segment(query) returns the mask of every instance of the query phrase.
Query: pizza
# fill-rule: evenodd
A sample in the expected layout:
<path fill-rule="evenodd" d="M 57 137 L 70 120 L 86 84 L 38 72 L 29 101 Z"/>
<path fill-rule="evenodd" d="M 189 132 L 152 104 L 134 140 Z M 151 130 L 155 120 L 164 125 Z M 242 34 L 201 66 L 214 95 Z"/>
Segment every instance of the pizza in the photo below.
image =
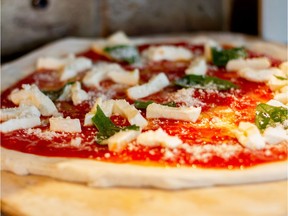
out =
<path fill-rule="evenodd" d="M 286 47 L 280 47 L 256 40 L 251 42 L 242 37 L 231 35 L 216 35 L 131 39 L 121 31 L 105 39 L 100 39 L 93 41 L 70 41 L 69 46 L 63 42 L 34 53 L 27 57 L 28 63 L 35 66 L 35 70 L 27 69 L 27 62 L 10 68 L 5 66 L 2 75 L 1 112 L 1 169 L 20 175 L 34 174 L 47 176 L 63 180 L 83 183 L 96 187 L 120 186 L 137 187 L 152 187 L 173 189 L 282 180 L 287 178 L 288 108 L 288 64 L 285 60 Z"/>

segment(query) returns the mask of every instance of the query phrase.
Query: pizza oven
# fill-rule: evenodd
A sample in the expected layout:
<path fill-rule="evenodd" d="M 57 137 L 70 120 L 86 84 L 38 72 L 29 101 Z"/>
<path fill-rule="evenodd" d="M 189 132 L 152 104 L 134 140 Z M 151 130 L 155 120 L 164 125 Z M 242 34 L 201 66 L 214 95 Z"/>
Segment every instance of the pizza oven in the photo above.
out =
<path fill-rule="evenodd" d="M 158 34 L 173 34 L 186 33 L 198 31 L 225 31 L 238 32 L 256 36 L 260 36 L 281 42 L 287 42 L 287 0 L 272 1 L 266 0 L 208 0 L 204 1 L 198 0 L 168 0 L 164 1 L 158 0 L 89 0 L 82 1 L 78 0 L 25 0 L 21 1 L 17 0 L 1 0 L 1 7 L 2 29 L 2 61 L 5 62 L 12 60 L 38 47 L 55 40 L 66 37 L 104 37 L 118 30 L 124 30 L 129 36 L 134 36 Z"/>

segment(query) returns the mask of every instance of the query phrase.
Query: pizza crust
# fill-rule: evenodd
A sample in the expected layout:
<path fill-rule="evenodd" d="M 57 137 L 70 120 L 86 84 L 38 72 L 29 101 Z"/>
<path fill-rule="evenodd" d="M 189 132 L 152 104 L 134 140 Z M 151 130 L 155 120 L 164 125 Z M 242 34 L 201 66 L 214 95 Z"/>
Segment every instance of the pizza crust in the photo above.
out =
<path fill-rule="evenodd" d="M 197 187 L 203 187 L 219 185 L 228 185 L 282 180 L 287 178 L 287 161 L 265 164 L 241 170 L 208 169 L 177 167 L 173 168 L 145 166 L 129 164 L 119 164 L 102 162 L 86 159 L 77 159 L 53 157 L 38 156 L 15 151 L 2 148 L 2 159 L 1 157 L 2 170 L 7 170 L 15 173 L 21 175 L 33 174 L 47 176 L 67 181 L 83 183 L 93 187 L 107 187 L 116 186 L 139 187 L 153 187 L 165 189 L 179 189 Z"/>
<path fill-rule="evenodd" d="M 6 149 L 1 146 L 1 169 L 9 171 L 19 175 L 33 174 L 47 176 L 63 180 L 88 184 L 89 186 L 96 187 L 124 186 L 133 187 L 153 187 L 167 189 L 174 189 L 198 187 L 204 187 L 216 185 L 225 185 L 249 183 L 282 180 L 287 178 L 287 161 L 264 164 L 241 170 L 208 169 L 177 167 L 174 168 L 145 166 L 130 164 L 121 164 L 102 162 L 86 159 L 78 159 L 38 156 Z M 83 39 L 65 39 L 38 50 L 14 62 L 7 64 L 2 67 L 1 91 L 5 89 L 25 76 L 31 73 L 35 70 L 34 65 L 37 59 L 41 56 L 62 56 L 71 52 L 80 52 L 88 49 L 95 40 Z M 207 40 L 213 39 L 221 43 L 236 45 L 236 46 L 243 45 L 254 51 L 267 53 L 283 60 L 287 60 L 286 51 L 287 47 L 261 41 L 241 35 L 227 34 L 218 34 L 199 34 L 184 36 L 175 36 L 168 37 L 162 36 L 147 38 L 140 38 L 132 40 L 137 44 L 144 43 L 183 41 L 189 41 L 195 43 L 202 43 Z"/>

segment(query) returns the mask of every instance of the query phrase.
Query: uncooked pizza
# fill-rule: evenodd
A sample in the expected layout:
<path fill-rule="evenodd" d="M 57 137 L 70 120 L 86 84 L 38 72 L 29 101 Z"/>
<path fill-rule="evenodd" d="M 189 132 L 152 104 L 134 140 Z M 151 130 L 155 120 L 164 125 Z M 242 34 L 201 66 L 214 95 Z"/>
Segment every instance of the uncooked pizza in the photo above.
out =
<path fill-rule="evenodd" d="M 90 48 L 74 53 L 67 53 L 59 57 L 42 55 L 34 63 L 37 70 L 19 78 L 1 92 L 1 156 L 2 168 L 21 175 L 32 174 L 48 176 L 64 180 L 84 183 L 94 186 L 125 186 L 138 187 L 147 186 L 172 189 L 224 184 L 236 184 L 286 179 L 287 175 L 288 113 L 288 63 L 273 56 L 252 51 L 249 46 L 236 46 L 231 43 L 222 43 L 209 37 L 192 40 L 194 37 L 169 41 L 164 38 L 141 40 L 136 43 L 134 39 L 130 39 L 121 31 L 104 40 L 97 40 L 91 44 Z M 4 72 L 5 79 L 15 79 Z"/>

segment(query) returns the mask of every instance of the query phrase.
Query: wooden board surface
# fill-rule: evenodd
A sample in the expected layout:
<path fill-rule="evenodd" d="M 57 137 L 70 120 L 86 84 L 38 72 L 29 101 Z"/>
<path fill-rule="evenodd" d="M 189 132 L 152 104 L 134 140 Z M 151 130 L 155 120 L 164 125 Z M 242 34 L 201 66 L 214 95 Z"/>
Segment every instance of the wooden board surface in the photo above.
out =
<path fill-rule="evenodd" d="M 59 181 L 45 177 L 35 176 L 18 176 L 8 172 L 2 172 L 1 198 L 2 202 L 2 211 L 8 215 L 14 216 L 23 215 L 35 216 L 68 215 L 104 215 L 108 216 L 135 215 L 163 215 L 170 216 L 183 215 L 181 216 L 189 215 L 206 216 L 210 215 L 257 216 L 287 215 L 287 181 L 271 182 L 272 183 L 231 186 L 215 187 L 197 189 L 170 191 L 151 189 L 113 188 L 100 189 L 98 188 L 89 188 L 84 185 L 64 182 Z"/>

